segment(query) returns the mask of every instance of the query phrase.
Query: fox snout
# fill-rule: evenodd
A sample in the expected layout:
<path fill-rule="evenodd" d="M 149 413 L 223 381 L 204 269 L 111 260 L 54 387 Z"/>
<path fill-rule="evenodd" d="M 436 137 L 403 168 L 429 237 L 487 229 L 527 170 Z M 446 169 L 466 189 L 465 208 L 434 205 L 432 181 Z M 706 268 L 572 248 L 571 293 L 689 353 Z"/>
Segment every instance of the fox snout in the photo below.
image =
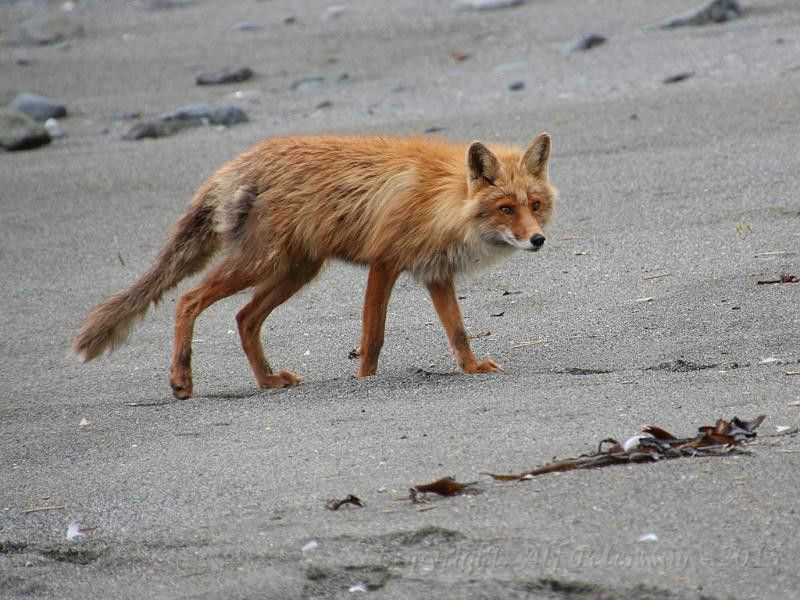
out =
<path fill-rule="evenodd" d="M 539 250 L 543 245 L 546 240 L 545 236 L 539 233 L 535 233 L 530 239 L 531 246 L 530 250 L 535 252 Z"/>

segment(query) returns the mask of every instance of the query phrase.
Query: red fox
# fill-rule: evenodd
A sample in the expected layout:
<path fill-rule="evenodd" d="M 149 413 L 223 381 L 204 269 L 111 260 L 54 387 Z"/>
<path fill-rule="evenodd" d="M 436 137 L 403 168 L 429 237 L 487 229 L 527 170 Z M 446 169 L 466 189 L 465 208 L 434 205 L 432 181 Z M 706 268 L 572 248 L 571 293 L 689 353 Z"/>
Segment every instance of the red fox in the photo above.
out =
<path fill-rule="evenodd" d="M 542 132 L 525 151 L 501 146 L 490 148 L 480 142 L 464 145 L 422 138 L 304 136 L 267 139 L 221 167 L 197 192 L 149 270 L 136 282 L 92 309 L 73 344 L 73 351 L 85 362 L 122 343 L 136 320 L 181 280 L 203 269 L 219 249 L 226 253 L 199 285 L 180 296 L 177 303 L 170 383 L 175 398 L 190 398 L 193 390 L 191 360 L 194 323 L 202 311 L 217 301 L 247 288 L 253 288 L 253 297 L 236 316 L 242 347 L 260 388 L 296 386 L 301 378 L 285 369 L 274 373 L 264 354 L 260 332 L 266 317 L 316 276 L 330 258 L 369 266 L 357 376 L 375 375 L 384 337 L 386 310 L 393 286 L 401 272 L 407 272 L 427 287 L 461 371 L 468 373 L 492 373 L 503 369 L 491 359 L 478 360 L 470 348 L 454 287 L 454 278 L 494 263 L 518 249 L 538 251 L 545 241 L 544 228 L 550 221 L 557 192 L 548 179 L 550 136 Z"/>

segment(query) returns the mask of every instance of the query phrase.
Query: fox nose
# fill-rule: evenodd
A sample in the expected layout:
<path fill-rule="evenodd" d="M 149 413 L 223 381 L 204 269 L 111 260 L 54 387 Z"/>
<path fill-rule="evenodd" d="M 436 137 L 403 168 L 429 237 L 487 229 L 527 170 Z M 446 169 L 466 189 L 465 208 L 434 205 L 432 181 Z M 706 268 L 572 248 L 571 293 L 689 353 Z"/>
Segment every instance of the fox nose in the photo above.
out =
<path fill-rule="evenodd" d="M 545 236 L 537 233 L 530 238 L 530 242 L 533 247 L 533 249 L 537 250 L 541 248 L 546 240 Z"/>

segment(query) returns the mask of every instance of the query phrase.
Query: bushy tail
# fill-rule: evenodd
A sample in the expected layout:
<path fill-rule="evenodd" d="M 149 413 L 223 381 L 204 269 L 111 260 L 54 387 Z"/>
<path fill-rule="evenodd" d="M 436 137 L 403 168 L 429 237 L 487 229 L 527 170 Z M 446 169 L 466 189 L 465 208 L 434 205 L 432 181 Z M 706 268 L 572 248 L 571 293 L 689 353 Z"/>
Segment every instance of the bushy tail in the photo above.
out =
<path fill-rule="evenodd" d="M 131 286 L 111 296 L 92 310 L 87 317 L 72 346 L 72 351 L 83 361 L 93 360 L 108 348 L 114 349 L 125 341 L 134 323 L 145 315 L 151 303 L 157 303 L 165 292 L 177 285 L 180 281 L 204 268 L 219 246 L 219 236 L 214 230 L 213 220 L 214 204 L 208 201 L 212 187 L 208 182 L 198 192 L 188 211 L 178 220 L 168 240 L 151 266 L 143 276 Z"/>

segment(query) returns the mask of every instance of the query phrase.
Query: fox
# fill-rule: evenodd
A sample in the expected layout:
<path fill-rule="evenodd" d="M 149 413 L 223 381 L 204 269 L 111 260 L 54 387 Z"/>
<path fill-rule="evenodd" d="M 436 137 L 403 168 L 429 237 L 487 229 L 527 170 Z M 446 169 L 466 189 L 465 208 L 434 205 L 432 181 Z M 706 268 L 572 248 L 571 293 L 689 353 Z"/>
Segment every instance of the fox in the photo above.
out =
<path fill-rule="evenodd" d="M 332 259 L 368 267 L 360 344 L 352 354 L 359 359 L 357 377 L 375 376 L 384 339 L 387 308 L 394 284 L 404 272 L 426 287 L 460 370 L 467 374 L 500 373 L 503 367 L 489 358 L 479 360 L 472 351 L 455 290 L 455 281 L 521 250 L 535 252 L 542 249 L 558 192 L 548 178 L 551 136 L 541 132 L 524 151 L 512 146 L 461 143 L 422 137 L 307 135 L 268 138 L 223 165 L 199 188 L 150 267 L 134 284 L 111 296 L 91 310 L 73 342 L 72 350 L 84 363 L 123 344 L 137 321 L 184 279 L 206 269 L 215 255 L 223 253 L 197 286 L 177 297 L 169 382 L 174 397 L 185 400 L 193 395 L 192 340 L 196 318 L 211 304 L 241 291 L 252 289 L 252 298 L 236 315 L 240 343 L 259 388 L 266 389 L 296 386 L 302 380 L 289 370 L 273 371 L 262 346 L 261 328 L 268 315 L 316 277 Z"/>

